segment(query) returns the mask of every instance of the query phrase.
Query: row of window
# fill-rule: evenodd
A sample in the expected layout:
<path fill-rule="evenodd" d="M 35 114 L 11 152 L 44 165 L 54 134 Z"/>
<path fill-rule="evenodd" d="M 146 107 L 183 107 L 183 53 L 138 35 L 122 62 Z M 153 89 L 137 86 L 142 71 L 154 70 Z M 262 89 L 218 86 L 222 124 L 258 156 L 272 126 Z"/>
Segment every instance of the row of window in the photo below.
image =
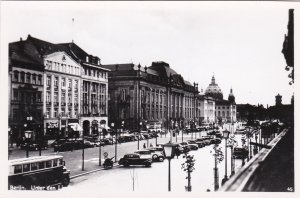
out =
<path fill-rule="evenodd" d="M 13 90 L 12 97 L 13 101 L 18 102 L 30 104 L 33 104 L 38 103 L 42 101 L 42 92 L 40 91 L 36 92 L 22 91 L 18 89 L 14 88 Z"/>
<path fill-rule="evenodd" d="M 51 108 L 46 108 L 46 110 L 45 114 L 47 118 L 53 117 L 54 118 L 58 118 L 59 116 L 64 117 L 74 117 L 72 116 L 77 117 L 78 115 L 78 107 L 74 108 L 73 115 L 72 114 L 72 108 L 70 107 L 67 108 L 63 106 L 62 105 L 61 110 L 59 115 L 59 110 L 58 108 L 54 108 L 53 110 L 53 114 L 51 117 Z M 66 109 L 68 110 L 66 113 Z"/>
<path fill-rule="evenodd" d="M 47 60 L 46 63 L 46 69 L 50 70 L 54 70 L 55 71 L 67 73 L 75 75 L 80 75 L 80 67 L 76 66 L 68 65 L 52 61 Z"/>
<path fill-rule="evenodd" d="M 72 94 L 69 92 L 66 98 L 66 92 L 63 92 L 62 90 L 61 95 L 61 102 L 62 104 L 66 104 L 68 101 L 68 103 L 72 103 Z M 58 103 L 59 101 L 59 96 L 58 98 L 59 93 L 57 92 L 53 92 L 53 102 Z M 48 91 L 46 93 L 46 103 L 48 103 L 52 102 L 51 97 L 51 93 L 52 92 Z M 76 104 L 78 104 L 78 93 L 74 93 L 73 96 L 75 105 Z M 65 100 L 68 99 L 67 101 Z"/>
<path fill-rule="evenodd" d="M 220 117 L 222 113 L 222 117 L 226 117 L 225 116 L 225 114 L 227 114 L 226 116 L 229 117 L 230 116 L 230 112 L 228 111 L 227 110 L 226 113 L 224 112 L 226 111 L 222 111 L 223 112 L 219 111 L 215 113 Z M 234 115 L 235 114 L 234 110 L 232 114 Z"/>
<path fill-rule="evenodd" d="M 13 70 L 13 75 L 12 80 L 15 82 L 25 83 L 37 85 L 42 85 L 42 75 L 40 74 L 38 74 L 27 72 L 26 73 L 23 71 L 20 72 L 16 70 L 14 72 Z"/>
<path fill-rule="evenodd" d="M 60 77 L 56 76 L 54 78 L 54 87 L 59 87 L 59 83 L 61 84 L 61 87 L 66 87 L 66 78 L 62 77 L 59 82 L 59 78 Z M 73 89 L 71 88 L 74 87 L 76 91 L 77 89 L 78 91 L 78 80 L 74 80 L 73 86 L 72 85 L 72 79 L 68 79 L 67 82 L 68 82 L 67 85 L 69 89 Z M 46 83 L 47 87 L 50 88 L 51 86 L 51 76 L 47 76 Z"/>
<path fill-rule="evenodd" d="M 15 174 L 23 173 L 27 172 L 34 171 L 47 168 L 57 167 L 62 165 L 63 164 L 62 159 L 55 159 L 46 161 L 38 162 L 37 162 L 25 164 L 15 165 L 13 167 L 13 171 L 11 171 Z"/>
<path fill-rule="evenodd" d="M 98 69 L 84 68 L 84 75 L 92 77 L 101 78 L 107 79 L 108 75 L 106 71 L 103 71 Z"/>

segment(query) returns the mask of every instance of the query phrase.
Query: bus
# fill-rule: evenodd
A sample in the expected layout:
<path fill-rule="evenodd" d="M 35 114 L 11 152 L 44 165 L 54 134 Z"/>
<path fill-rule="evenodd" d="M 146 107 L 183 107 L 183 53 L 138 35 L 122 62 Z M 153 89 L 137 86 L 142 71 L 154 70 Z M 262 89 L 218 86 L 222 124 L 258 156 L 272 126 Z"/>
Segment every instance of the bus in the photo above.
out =
<path fill-rule="evenodd" d="M 55 190 L 63 186 L 68 186 L 70 181 L 70 170 L 67 170 L 65 166 L 65 161 L 63 161 L 63 156 L 57 155 L 50 156 L 39 156 L 9 160 L 8 190 Z"/>

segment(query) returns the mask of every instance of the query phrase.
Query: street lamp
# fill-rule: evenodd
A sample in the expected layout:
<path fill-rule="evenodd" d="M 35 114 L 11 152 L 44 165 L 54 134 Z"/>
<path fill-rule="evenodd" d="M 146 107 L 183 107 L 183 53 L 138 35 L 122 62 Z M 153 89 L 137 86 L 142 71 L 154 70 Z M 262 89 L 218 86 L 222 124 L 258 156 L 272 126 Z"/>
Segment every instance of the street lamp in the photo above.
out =
<path fill-rule="evenodd" d="M 169 163 L 168 168 L 168 191 L 171 191 L 171 164 L 170 162 L 173 157 L 174 159 L 175 153 L 175 147 L 176 145 L 170 142 L 163 145 L 163 146 L 165 158 L 169 159 L 168 160 L 168 165 Z"/>
<path fill-rule="evenodd" d="M 147 137 L 147 149 L 149 146 L 149 139 Z M 146 125 L 147 131 L 148 134 L 149 126 L 150 125 Z"/>
<path fill-rule="evenodd" d="M 114 126 L 115 126 L 114 123 L 111 123 L 111 126 L 115 132 L 115 163 L 117 160 L 117 131 Z"/>
<path fill-rule="evenodd" d="M 229 137 L 230 132 L 228 130 L 224 130 L 226 131 L 223 131 L 223 136 L 225 140 L 225 173 L 224 177 L 222 181 L 222 185 L 223 184 L 228 180 L 227 173 L 227 140 Z"/>
<path fill-rule="evenodd" d="M 27 130 L 27 131 L 24 132 L 25 137 L 26 141 L 26 156 L 28 159 L 29 155 L 29 140 L 31 139 L 32 135 L 32 131 Z"/>
<path fill-rule="evenodd" d="M 98 127 L 99 137 L 99 166 L 101 166 L 101 133 Z M 105 128 L 105 124 L 101 124 L 101 129 L 103 135 L 103 129 Z"/>
<path fill-rule="evenodd" d="M 139 127 L 140 125 L 138 133 L 138 149 L 139 151 L 140 139 L 140 132 L 142 124 L 142 122 L 139 122 Z"/>

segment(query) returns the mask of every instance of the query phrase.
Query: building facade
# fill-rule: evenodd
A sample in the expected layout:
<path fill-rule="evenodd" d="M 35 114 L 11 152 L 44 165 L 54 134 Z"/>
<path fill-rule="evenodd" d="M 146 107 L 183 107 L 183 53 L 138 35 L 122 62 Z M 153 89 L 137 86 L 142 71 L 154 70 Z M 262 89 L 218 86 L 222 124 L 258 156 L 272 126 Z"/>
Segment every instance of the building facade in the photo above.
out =
<path fill-rule="evenodd" d="M 216 82 L 214 76 L 212 76 L 212 80 L 205 92 L 205 95 L 211 97 L 215 100 L 215 121 L 221 123 L 232 122 L 236 122 L 236 115 L 237 117 L 235 98 L 232 90 L 231 88 L 230 93 L 228 97 L 228 100 L 224 100 L 223 97 L 223 93 L 222 91 Z"/>
<path fill-rule="evenodd" d="M 99 125 L 107 123 L 107 104 L 108 70 L 101 67 L 99 58 L 89 55 L 75 44 L 54 44 L 29 36 L 26 40 L 13 43 L 9 45 L 10 54 L 9 59 L 10 63 L 9 68 L 10 90 L 9 125 L 12 130 L 17 126 L 16 123 L 20 123 L 24 127 L 19 129 L 18 136 L 23 136 L 24 129 L 26 119 L 30 118 L 31 127 L 36 124 L 35 130 L 51 139 L 61 137 L 80 137 L 83 131 L 85 135 L 91 135 L 93 129 L 98 131 Z"/>
<path fill-rule="evenodd" d="M 81 104 L 79 108 L 81 113 L 78 115 L 79 121 L 80 126 L 82 126 L 84 135 L 97 135 L 99 127 L 105 128 L 107 124 L 108 120 L 108 74 L 109 70 L 101 66 L 101 62 L 100 58 L 96 56 L 90 55 L 74 43 L 67 43 L 63 44 L 60 44 L 68 48 L 72 55 L 75 60 L 80 63 L 81 71 L 80 75 L 81 79 L 80 96 L 80 104 Z"/>
<path fill-rule="evenodd" d="M 44 69 L 42 63 L 39 61 L 37 56 L 34 56 L 35 51 L 30 51 L 31 45 L 27 45 L 24 41 L 20 40 L 20 41 L 9 44 L 9 71 L 8 75 L 9 83 L 9 109 L 8 117 L 9 125 L 10 137 L 12 141 L 17 141 L 23 137 L 26 130 L 35 131 L 33 138 L 36 139 L 43 134 L 39 133 L 43 127 L 43 105 L 42 101 L 44 81 L 43 72 L 44 74 Z M 22 52 L 29 51 L 31 56 L 27 56 Z"/>
<path fill-rule="evenodd" d="M 176 73 L 166 62 L 153 62 L 151 66 L 147 67 L 141 67 L 140 65 L 128 64 L 103 65 L 112 71 L 109 74 L 109 112 L 110 122 L 114 123 L 114 126 L 118 128 L 122 127 L 133 130 L 144 129 L 149 124 L 156 123 L 156 127 L 159 125 L 164 128 L 171 128 L 189 126 L 200 114 L 196 112 L 194 100 L 199 91 L 193 85 L 183 79 L 181 75 Z"/>

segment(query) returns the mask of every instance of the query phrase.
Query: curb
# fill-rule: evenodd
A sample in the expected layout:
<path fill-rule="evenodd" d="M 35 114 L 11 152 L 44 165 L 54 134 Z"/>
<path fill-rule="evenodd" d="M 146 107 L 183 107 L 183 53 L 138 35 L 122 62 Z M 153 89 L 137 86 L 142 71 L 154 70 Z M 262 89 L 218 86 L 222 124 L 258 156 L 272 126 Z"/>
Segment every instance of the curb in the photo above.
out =
<path fill-rule="evenodd" d="M 70 180 L 73 179 L 86 175 L 96 172 L 103 170 L 105 170 L 105 168 L 100 168 L 98 169 L 97 169 L 89 171 L 82 173 L 72 176 L 70 176 Z M 112 169 L 115 168 L 120 167 L 120 165 L 114 165 L 112 168 Z"/>

